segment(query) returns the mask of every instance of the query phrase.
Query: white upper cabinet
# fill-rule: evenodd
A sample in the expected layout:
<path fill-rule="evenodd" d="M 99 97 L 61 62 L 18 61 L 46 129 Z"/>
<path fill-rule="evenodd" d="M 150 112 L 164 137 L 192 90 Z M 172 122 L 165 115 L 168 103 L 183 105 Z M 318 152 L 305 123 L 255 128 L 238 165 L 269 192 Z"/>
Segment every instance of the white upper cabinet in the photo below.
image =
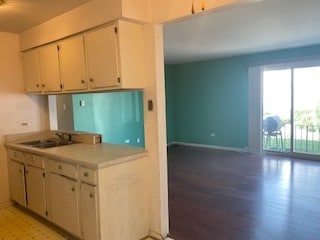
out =
<path fill-rule="evenodd" d="M 39 59 L 38 50 L 36 49 L 37 50 L 33 50 L 23 53 L 22 57 L 23 63 L 25 85 L 25 88 L 26 92 L 35 93 L 41 92 L 40 71 Z"/>
<path fill-rule="evenodd" d="M 67 39 L 59 43 L 59 55 L 61 75 L 62 89 L 64 91 L 80 90 L 87 89 L 86 64 L 85 60 L 84 43 L 83 36 L 78 36 L 71 38 Z"/>
<path fill-rule="evenodd" d="M 60 71 L 58 53 L 56 44 L 51 44 L 40 48 L 35 49 L 30 51 L 24 52 L 22 56 L 25 82 L 25 88 L 27 93 L 38 93 L 43 92 L 47 93 L 54 92 L 61 92 Z"/>
<path fill-rule="evenodd" d="M 43 47 L 39 48 L 39 53 L 40 73 L 40 77 L 42 89 L 42 91 L 47 92 L 57 92 L 61 91 L 60 73 L 59 60 L 57 52 L 57 45 L 55 44 L 51 44 Z"/>
<path fill-rule="evenodd" d="M 142 26 L 127 22 L 119 21 L 117 24 L 118 28 L 117 32 L 117 41 L 119 54 L 118 58 L 120 75 L 121 88 L 130 89 L 141 88 L 141 89 L 145 87 L 146 70 L 145 65 L 145 53 L 144 40 L 143 35 Z"/>
<path fill-rule="evenodd" d="M 115 89 L 120 88 L 127 89 L 144 88 L 145 79 L 143 34 L 141 26 L 131 23 L 119 21 L 117 23 L 98 29 L 92 31 L 85 34 L 86 52 L 88 70 L 89 88 L 110 88 Z"/>
<path fill-rule="evenodd" d="M 132 23 L 121 21 L 91 30 L 85 33 L 62 40 L 56 43 L 43 46 L 29 52 L 25 52 L 23 55 L 25 77 L 26 91 L 31 93 L 72 92 L 103 91 L 115 89 L 143 89 L 145 85 L 146 72 L 145 67 L 144 42 L 142 26 Z"/>
<path fill-rule="evenodd" d="M 117 45 L 116 26 L 112 25 L 107 27 L 87 33 L 85 36 L 86 44 L 86 51 L 88 71 L 89 85 L 90 88 L 100 88 L 118 86 L 120 85 L 119 73 L 118 68 L 118 56 Z"/>

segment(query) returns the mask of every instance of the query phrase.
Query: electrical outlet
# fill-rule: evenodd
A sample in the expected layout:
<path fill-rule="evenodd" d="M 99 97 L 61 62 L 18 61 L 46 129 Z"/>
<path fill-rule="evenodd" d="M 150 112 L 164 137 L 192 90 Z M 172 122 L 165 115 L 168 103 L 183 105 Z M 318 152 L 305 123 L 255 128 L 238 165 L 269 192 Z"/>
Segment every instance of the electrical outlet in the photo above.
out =
<path fill-rule="evenodd" d="M 127 144 L 131 143 L 130 142 L 130 139 L 126 139 L 125 142 Z"/>
<path fill-rule="evenodd" d="M 140 143 L 140 138 L 137 138 L 137 143 Z"/>
<path fill-rule="evenodd" d="M 210 135 L 211 137 L 215 137 L 216 135 L 216 133 L 212 132 Z"/>

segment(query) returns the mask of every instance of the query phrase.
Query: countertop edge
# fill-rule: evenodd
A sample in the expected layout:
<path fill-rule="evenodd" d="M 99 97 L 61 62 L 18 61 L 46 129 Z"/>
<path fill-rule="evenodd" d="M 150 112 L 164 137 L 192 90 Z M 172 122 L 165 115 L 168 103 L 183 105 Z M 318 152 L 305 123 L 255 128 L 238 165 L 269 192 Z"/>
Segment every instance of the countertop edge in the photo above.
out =
<path fill-rule="evenodd" d="M 45 157 L 49 159 L 55 160 L 67 163 L 70 163 L 84 167 L 87 167 L 93 169 L 99 169 L 114 165 L 120 164 L 140 158 L 148 156 L 148 152 L 146 150 L 128 155 L 122 156 L 118 158 L 113 159 L 104 161 L 98 163 L 94 163 L 84 162 L 78 159 L 69 157 L 65 157 L 65 156 L 48 152 L 44 149 L 39 149 L 21 145 L 18 143 L 13 142 L 9 143 L 7 143 L 9 142 L 5 143 L 5 147 L 11 149 L 21 151 L 32 154 L 39 155 Z M 124 148 L 127 146 L 112 144 L 99 143 L 101 144 L 116 146 L 120 146 Z M 82 143 L 79 143 L 77 144 L 89 145 L 91 144 Z M 61 146 L 61 148 L 65 148 L 69 146 L 67 146 Z"/>

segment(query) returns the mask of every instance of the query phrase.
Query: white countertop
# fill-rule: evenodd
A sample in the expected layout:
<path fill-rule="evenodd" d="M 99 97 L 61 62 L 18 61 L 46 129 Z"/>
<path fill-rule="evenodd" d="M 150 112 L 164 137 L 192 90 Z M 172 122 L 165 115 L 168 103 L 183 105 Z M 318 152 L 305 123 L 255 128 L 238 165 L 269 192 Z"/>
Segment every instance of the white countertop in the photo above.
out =
<path fill-rule="evenodd" d="M 139 147 L 135 147 L 104 143 L 96 144 L 79 143 L 68 145 L 42 149 L 19 144 L 20 141 L 16 141 L 12 142 L 7 142 L 6 147 L 13 149 L 22 151 L 43 156 L 51 159 L 58 160 L 70 163 L 78 164 L 78 165 L 95 169 L 100 168 L 106 167 L 112 165 L 121 163 L 143 157 L 148 154 L 144 148 Z"/>

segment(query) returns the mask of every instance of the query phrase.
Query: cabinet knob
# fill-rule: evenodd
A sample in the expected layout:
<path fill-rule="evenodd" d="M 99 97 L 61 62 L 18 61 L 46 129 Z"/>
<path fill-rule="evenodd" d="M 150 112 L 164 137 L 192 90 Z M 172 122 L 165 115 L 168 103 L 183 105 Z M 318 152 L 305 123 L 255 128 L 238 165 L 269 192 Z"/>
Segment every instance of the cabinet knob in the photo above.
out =
<path fill-rule="evenodd" d="M 94 198 L 94 194 L 92 193 L 90 193 L 89 196 L 90 198 Z"/>
<path fill-rule="evenodd" d="M 85 84 L 85 80 L 82 79 L 81 82 L 83 84 Z"/>
<path fill-rule="evenodd" d="M 75 191 L 75 187 L 73 187 L 71 189 L 73 193 Z"/>
<path fill-rule="evenodd" d="M 90 176 L 89 175 L 88 172 L 85 172 L 84 175 L 86 177 Z"/>
<path fill-rule="evenodd" d="M 36 86 L 38 89 L 40 85 L 38 84 L 36 84 Z"/>
<path fill-rule="evenodd" d="M 43 89 L 45 86 L 45 84 L 42 84 Z"/>
<path fill-rule="evenodd" d="M 90 82 L 94 82 L 94 79 L 92 78 L 89 79 Z"/>

